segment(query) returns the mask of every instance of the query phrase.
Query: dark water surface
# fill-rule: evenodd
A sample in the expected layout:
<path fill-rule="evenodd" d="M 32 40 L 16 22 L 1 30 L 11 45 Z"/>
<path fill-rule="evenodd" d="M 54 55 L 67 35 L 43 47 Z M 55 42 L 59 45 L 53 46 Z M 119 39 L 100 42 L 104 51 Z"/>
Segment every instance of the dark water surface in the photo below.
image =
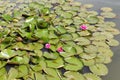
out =
<path fill-rule="evenodd" d="M 118 16 L 117 19 L 113 19 L 113 21 L 115 21 L 117 25 L 116 27 L 120 30 L 120 0 L 77 0 L 75 1 L 80 1 L 82 3 L 90 3 L 94 5 L 94 8 L 92 9 L 96 10 L 100 9 L 102 7 L 110 7 L 113 9 L 113 13 L 114 11 L 117 15 Z M 118 47 L 113 47 L 112 49 L 114 53 L 114 55 L 112 59 L 113 60 L 109 65 L 108 63 L 109 72 L 107 76 L 103 77 L 103 80 L 120 80 L 120 46 L 116 46 Z M 117 35 L 115 38 L 120 42 L 120 35 Z"/>

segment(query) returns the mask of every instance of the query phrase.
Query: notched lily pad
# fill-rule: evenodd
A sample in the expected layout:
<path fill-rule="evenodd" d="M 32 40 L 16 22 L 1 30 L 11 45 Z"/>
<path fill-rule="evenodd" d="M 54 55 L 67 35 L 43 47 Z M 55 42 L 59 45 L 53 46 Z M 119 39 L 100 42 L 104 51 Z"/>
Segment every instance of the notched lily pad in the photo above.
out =
<path fill-rule="evenodd" d="M 95 16 L 88 16 L 87 19 L 88 23 L 93 24 L 95 24 L 99 22 L 99 19 Z"/>
<path fill-rule="evenodd" d="M 67 57 L 69 58 L 65 58 L 65 62 L 67 62 L 64 67 L 66 70 L 77 71 L 82 69 L 83 67 L 83 66 L 82 62 L 78 59 L 74 57 Z M 75 64 L 75 62 L 76 62 L 76 63 Z M 67 63 L 68 63 L 68 64 L 67 65 Z"/>
<path fill-rule="evenodd" d="M 102 12 L 101 15 L 102 16 L 106 18 L 115 18 L 116 16 L 116 14 L 112 12 Z"/>
<path fill-rule="evenodd" d="M 89 66 L 90 70 L 95 74 L 98 75 L 103 76 L 107 74 L 108 74 L 108 70 L 106 66 L 103 64 L 96 64 L 92 66 Z"/>
<path fill-rule="evenodd" d="M 78 45 L 89 45 L 90 44 L 90 40 L 86 38 L 82 37 L 76 39 L 73 41 L 77 42 Z"/>
<path fill-rule="evenodd" d="M 118 46 L 119 44 L 119 42 L 117 40 L 113 39 L 108 39 L 110 40 L 106 41 L 107 44 L 111 46 Z"/>
<path fill-rule="evenodd" d="M 84 80 L 85 80 L 85 79 L 82 74 L 81 74 L 78 72 L 68 71 L 64 73 L 64 76 L 68 78 L 66 79 L 80 80 L 78 79 Z"/>
<path fill-rule="evenodd" d="M 51 68 L 60 68 L 64 66 L 64 62 L 62 58 L 60 57 L 56 58 L 58 59 L 52 60 L 46 60 L 47 66 Z"/>
<path fill-rule="evenodd" d="M 84 76 L 87 80 L 102 80 L 100 77 L 94 74 L 90 73 L 85 73 Z"/>

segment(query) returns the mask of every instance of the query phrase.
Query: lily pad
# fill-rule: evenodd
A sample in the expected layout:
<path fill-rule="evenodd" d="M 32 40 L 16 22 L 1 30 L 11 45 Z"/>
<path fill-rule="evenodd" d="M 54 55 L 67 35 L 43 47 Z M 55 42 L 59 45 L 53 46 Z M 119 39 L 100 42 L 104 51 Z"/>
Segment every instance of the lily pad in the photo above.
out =
<path fill-rule="evenodd" d="M 102 12 L 101 15 L 102 16 L 106 18 L 115 18 L 116 16 L 117 15 L 111 12 Z"/>
<path fill-rule="evenodd" d="M 64 63 L 62 58 L 60 57 L 56 58 L 58 59 L 52 60 L 46 60 L 47 66 L 51 68 L 60 68 L 64 66 Z"/>
<path fill-rule="evenodd" d="M 73 41 L 77 42 L 78 45 L 89 45 L 90 44 L 90 40 L 86 39 L 88 38 L 81 37 L 76 39 Z"/>
<path fill-rule="evenodd" d="M 79 56 L 84 59 L 88 59 L 87 60 L 95 58 L 97 54 L 93 53 L 81 53 Z"/>
<path fill-rule="evenodd" d="M 88 16 L 87 19 L 88 23 L 93 24 L 94 24 L 98 23 L 99 19 L 95 16 Z"/>
<path fill-rule="evenodd" d="M 84 77 L 88 80 L 102 80 L 100 77 L 94 74 L 90 73 L 86 73 L 85 75 L 84 73 Z"/>
<path fill-rule="evenodd" d="M 95 64 L 97 65 L 89 66 L 89 67 L 92 72 L 97 75 L 103 76 L 107 74 L 108 74 L 108 70 L 106 66 L 103 64 Z"/>
<path fill-rule="evenodd" d="M 67 79 L 79 80 L 80 79 L 85 80 L 85 79 L 82 74 L 78 73 L 79 72 L 68 71 L 64 73 L 65 77 L 67 77 Z"/>
<path fill-rule="evenodd" d="M 112 10 L 112 8 L 108 7 L 103 7 L 100 9 L 104 12 L 111 12 Z"/>
<path fill-rule="evenodd" d="M 63 67 L 67 70 L 71 70 L 75 71 L 80 70 L 84 67 L 83 66 L 82 62 L 78 59 L 77 59 L 74 57 L 67 57 L 69 58 L 65 58 L 65 61 L 69 64 L 67 64 Z M 75 62 L 77 63 L 74 63 Z"/>
<path fill-rule="evenodd" d="M 108 45 L 109 44 L 111 46 L 118 46 L 119 44 L 119 42 L 117 40 L 113 39 L 108 39 L 110 40 L 106 41 Z"/>
<path fill-rule="evenodd" d="M 14 50 L 6 49 L 0 52 L 0 58 L 7 59 L 11 58 L 12 57 L 17 55 L 17 54 Z"/>

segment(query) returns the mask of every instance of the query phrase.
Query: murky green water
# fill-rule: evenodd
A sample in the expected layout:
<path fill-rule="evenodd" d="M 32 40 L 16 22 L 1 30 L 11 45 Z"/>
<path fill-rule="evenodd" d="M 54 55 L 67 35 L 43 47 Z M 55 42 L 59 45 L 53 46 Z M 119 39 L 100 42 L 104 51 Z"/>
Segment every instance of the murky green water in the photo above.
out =
<path fill-rule="evenodd" d="M 113 21 L 115 21 L 117 25 L 117 27 L 120 31 L 120 0 L 76 0 L 81 2 L 84 3 L 89 3 L 94 4 L 94 10 L 97 10 L 102 7 L 109 7 L 113 8 L 113 10 L 117 15 L 117 19 L 113 19 Z M 116 47 L 112 48 L 112 49 L 114 52 L 113 60 L 112 63 L 108 64 L 109 72 L 109 74 L 107 76 L 103 77 L 103 80 L 120 80 L 120 46 Z M 119 40 L 120 43 L 120 35 L 118 35 L 115 37 L 118 41 Z"/>

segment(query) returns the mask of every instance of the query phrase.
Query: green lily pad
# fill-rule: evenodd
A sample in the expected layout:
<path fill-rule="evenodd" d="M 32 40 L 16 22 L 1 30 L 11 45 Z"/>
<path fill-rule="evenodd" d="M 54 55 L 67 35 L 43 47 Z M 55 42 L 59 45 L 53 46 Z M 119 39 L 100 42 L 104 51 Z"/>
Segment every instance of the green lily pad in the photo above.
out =
<path fill-rule="evenodd" d="M 73 23 L 73 20 L 69 19 L 64 19 L 61 21 L 67 25 L 69 25 Z"/>
<path fill-rule="evenodd" d="M 90 44 L 90 40 L 86 39 L 88 38 L 81 37 L 76 39 L 73 41 L 77 42 L 78 45 L 89 45 Z"/>
<path fill-rule="evenodd" d="M 42 39 L 44 42 L 48 42 L 49 38 L 48 40 L 49 33 L 48 35 L 48 30 L 46 29 L 39 29 L 35 31 L 35 36 Z M 43 34 L 44 34 L 44 35 L 43 36 Z"/>
<path fill-rule="evenodd" d="M 97 54 L 93 53 L 81 53 L 79 56 L 84 59 L 88 59 L 87 60 L 95 58 Z"/>
<path fill-rule="evenodd" d="M 33 71 L 38 72 L 36 71 L 41 71 L 42 70 L 42 66 L 40 64 L 38 65 L 30 65 L 30 69 L 31 67 Z"/>
<path fill-rule="evenodd" d="M 112 12 L 102 12 L 101 15 L 102 16 L 106 18 L 115 18 L 116 16 L 117 15 Z"/>
<path fill-rule="evenodd" d="M 67 57 L 69 58 L 65 58 L 65 60 L 68 64 L 67 63 L 64 67 L 66 70 L 77 71 L 82 69 L 83 67 L 83 66 L 82 62 L 78 59 L 74 57 Z M 76 63 L 75 64 L 75 62 L 76 62 Z"/>
<path fill-rule="evenodd" d="M 53 77 L 58 76 L 55 69 L 51 68 L 47 68 L 44 70 L 46 74 L 53 76 Z M 52 74 L 51 75 L 51 73 L 52 73 Z"/>
<path fill-rule="evenodd" d="M 81 36 L 88 36 L 92 34 L 88 31 L 82 31 L 77 33 Z"/>
<path fill-rule="evenodd" d="M 25 56 L 24 54 L 24 57 L 21 57 L 17 56 L 12 59 L 11 60 L 9 63 L 18 64 L 28 64 L 29 62 L 29 56 Z"/>
<path fill-rule="evenodd" d="M 8 80 L 16 79 L 16 78 L 18 75 L 18 70 L 14 68 L 11 68 L 8 73 Z"/>
<path fill-rule="evenodd" d="M 56 58 L 58 59 L 52 60 L 47 60 L 46 59 L 47 67 L 54 68 L 60 68 L 64 66 L 64 62 L 62 58 L 60 57 Z"/>
<path fill-rule="evenodd" d="M 76 54 L 79 54 L 83 52 L 83 48 L 81 46 L 75 45 L 75 47 L 74 47 L 76 50 Z"/>
<path fill-rule="evenodd" d="M 12 20 L 13 19 L 9 14 L 5 14 L 1 16 L 3 17 L 2 18 L 8 22 Z"/>
<path fill-rule="evenodd" d="M 108 45 L 113 46 L 118 46 L 119 44 L 119 42 L 117 40 L 113 39 L 108 39 L 110 40 L 106 41 Z"/>
<path fill-rule="evenodd" d="M 95 64 L 95 63 L 94 59 L 88 59 L 90 60 L 85 59 L 81 59 L 84 65 L 87 66 L 91 66 Z"/>
<path fill-rule="evenodd" d="M 93 41 L 92 44 L 97 46 L 98 47 L 110 48 L 109 47 L 104 41 Z"/>
<path fill-rule="evenodd" d="M 42 80 L 46 80 L 46 79 L 45 75 L 42 74 L 38 72 L 37 72 L 33 75 L 35 75 L 35 79 L 37 80 L 42 79 Z"/>
<path fill-rule="evenodd" d="M 104 61 L 104 64 L 107 64 L 112 62 L 112 59 L 110 57 L 106 57 Z"/>
<path fill-rule="evenodd" d="M 69 34 L 64 34 L 60 36 L 60 39 L 63 41 L 67 41 L 72 40 L 72 36 Z"/>
<path fill-rule="evenodd" d="M 97 53 L 98 50 L 96 46 L 92 45 L 88 45 L 90 46 L 86 46 L 84 49 L 85 52 L 88 53 Z"/>
<path fill-rule="evenodd" d="M 94 74 L 90 73 L 85 73 L 84 76 L 86 79 L 87 80 L 102 80 L 100 77 Z"/>
<path fill-rule="evenodd" d="M 110 48 L 99 47 L 98 52 L 104 55 L 104 57 L 112 57 L 113 55 L 113 53 L 110 49 Z"/>
<path fill-rule="evenodd" d="M 18 78 L 23 77 L 27 75 L 28 75 L 29 70 L 28 69 L 26 65 L 21 65 L 17 67 L 18 73 L 18 77 L 17 75 Z"/>
<path fill-rule="evenodd" d="M 67 18 L 72 18 L 73 15 L 71 13 L 67 12 L 63 12 L 61 15 L 62 17 Z"/>
<path fill-rule="evenodd" d="M 1 68 L 0 71 L 0 73 L 1 71 L 0 76 L 2 76 L 7 73 L 6 69 L 5 68 Z"/>
<path fill-rule="evenodd" d="M 94 36 L 90 39 L 93 40 L 98 41 L 102 41 L 106 40 L 106 37 L 103 35 L 97 35 L 99 36 Z"/>
<path fill-rule="evenodd" d="M 79 72 L 68 71 L 64 73 L 64 76 L 68 78 L 66 79 L 80 80 L 78 79 L 84 80 L 85 80 L 85 79 L 82 74 L 78 73 Z"/>
<path fill-rule="evenodd" d="M 56 28 L 60 34 L 65 34 L 66 33 L 66 29 L 64 27 L 60 26 L 56 26 Z"/>
<path fill-rule="evenodd" d="M 6 49 L 0 52 L 0 58 L 7 59 L 8 59 L 17 55 L 17 54 L 14 50 Z"/>
<path fill-rule="evenodd" d="M 103 7 L 100 9 L 104 12 L 111 12 L 112 10 L 112 8 L 108 7 Z"/>
<path fill-rule="evenodd" d="M 63 48 L 64 51 L 65 49 L 65 52 L 72 53 L 76 54 L 74 53 L 76 53 L 76 49 L 73 47 L 68 45 L 64 45 Z"/>
<path fill-rule="evenodd" d="M 93 24 L 94 24 L 98 23 L 99 19 L 95 16 L 88 16 L 87 19 L 88 23 Z"/>
<path fill-rule="evenodd" d="M 90 70 L 95 74 L 98 75 L 103 76 L 107 74 L 108 74 L 108 70 L 106 66 L 103 64 L 96 64 L 92 66 L 89 66 Z"/>
<path fill-rule="evenodd" d="M 44 52 L 44 55 L 43 56 L 48 59 L 57 59 L 58 55 L 58 53 L 52 53 Z"/>

